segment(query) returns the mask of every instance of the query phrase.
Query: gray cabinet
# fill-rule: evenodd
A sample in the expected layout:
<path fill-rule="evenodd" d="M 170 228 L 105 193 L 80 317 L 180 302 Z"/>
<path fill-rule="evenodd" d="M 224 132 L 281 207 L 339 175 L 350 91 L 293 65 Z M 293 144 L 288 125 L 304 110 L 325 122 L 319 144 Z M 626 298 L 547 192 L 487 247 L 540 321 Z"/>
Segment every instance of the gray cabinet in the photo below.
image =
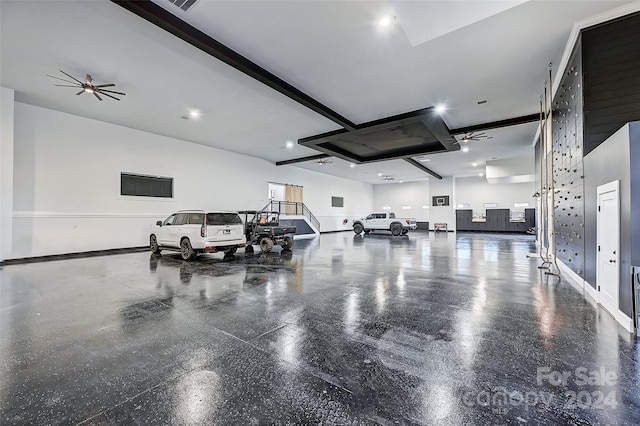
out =
<path fill-rule="evenodd" d="M 525 233 L 531 227 L 535 227 L 535 209 L 525 209 L 525 222 L 510 222 L 510 209 L 490 209 L 486 210 L 486 222 L 473 222 L 473 211 L 469 209 L 456 210 L 456 230 L 461 231 L 492 232 L 512 232 Z"/>

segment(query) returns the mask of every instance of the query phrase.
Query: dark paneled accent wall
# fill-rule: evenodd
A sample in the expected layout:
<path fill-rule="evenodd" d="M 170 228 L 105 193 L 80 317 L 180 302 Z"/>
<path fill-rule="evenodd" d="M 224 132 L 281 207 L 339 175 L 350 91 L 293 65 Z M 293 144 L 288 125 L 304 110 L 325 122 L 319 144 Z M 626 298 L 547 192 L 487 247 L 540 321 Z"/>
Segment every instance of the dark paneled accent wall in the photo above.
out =
<path fill-rule="evenodd" d="M 582 32 L 582 50 L 584 73 L 584 153 L 587 154 L 628 122 L 640 120 L 640 12 L 587 29 Z"/>
<path fill-rule="evenodd" d="M 583 183 L 584 179 L 583 164 L 583 133 L 582 64 L 581 45 L 580 41 L 576 44 L 553 101 L 553 178 L 555 185 L 555 223 L 557 255 L 560 260 L 577 274 L 584 278 L 584 216 Z"/>

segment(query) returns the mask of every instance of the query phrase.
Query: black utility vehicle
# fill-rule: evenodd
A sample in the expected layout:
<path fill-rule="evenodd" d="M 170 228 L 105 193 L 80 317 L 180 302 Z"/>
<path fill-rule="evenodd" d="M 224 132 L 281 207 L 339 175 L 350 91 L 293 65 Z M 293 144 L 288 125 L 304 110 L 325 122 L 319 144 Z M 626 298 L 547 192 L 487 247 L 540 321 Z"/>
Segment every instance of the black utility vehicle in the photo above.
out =
<path fill-rule="evenodd" d="M 296 231 L 296 226 L 279 226 L 279 213 L 271 211 L 260 211 L 250 210 L 248 211 L 239 211 L 238 213 L 243 221 L 247 244 L 245 248 L 245 252 L 249 252 L 253 251 L 252 245 L 259 245 L 263 253 L 267 253 L 271 251 L 274 245 L 280 245 L 283 250 L 290 250 L 293 245 L 293 236 Z"/>

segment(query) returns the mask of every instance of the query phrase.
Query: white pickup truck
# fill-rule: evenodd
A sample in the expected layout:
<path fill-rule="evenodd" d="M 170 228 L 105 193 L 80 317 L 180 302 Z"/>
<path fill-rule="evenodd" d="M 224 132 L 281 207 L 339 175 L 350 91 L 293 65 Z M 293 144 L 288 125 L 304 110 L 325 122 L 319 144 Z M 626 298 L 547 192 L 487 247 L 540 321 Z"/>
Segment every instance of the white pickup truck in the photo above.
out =
<path fill-rule="evenodd" d="M 376 212 L 370 214 L 364 218 L 354 220 L 353 225 L 353 229 L 356 234 L 365 233 L 369 233 L 370 231 L 383 230 L 390 231 L 394 236 L 403 235 L 407 233 L 411 229 L 413 230 L 417 228 L 416 218 L 397 218 L 394 212 Z"/>

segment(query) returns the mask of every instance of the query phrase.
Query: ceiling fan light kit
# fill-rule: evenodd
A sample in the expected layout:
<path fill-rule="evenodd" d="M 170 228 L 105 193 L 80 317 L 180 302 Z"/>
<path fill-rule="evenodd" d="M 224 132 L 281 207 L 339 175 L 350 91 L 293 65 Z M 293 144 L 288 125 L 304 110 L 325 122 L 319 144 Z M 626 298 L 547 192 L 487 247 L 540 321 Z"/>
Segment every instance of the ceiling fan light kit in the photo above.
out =
<path fill-rule="evenodd" d="M 78 88 L 82 89 L 75 95 L 80 95 L 83 93 L 93 94 L 99 101 L 103 100 L 100 95 L 112 98 L 118 101 L 120 100 L 116 95 L 125 96 L 125 93 L 107 89 L 104 88 L 109 87 L 115 87 L 114 83 L 95 85 L 90 74 L 86 74 L 85 83 L 79 80 L 67 73 L 59 69 L 60 72 L 73 81 L 51 75 L 47 75 L 47 76 L 64 82 L 69 84 L 55 84 L 59 87 L 65 87 Z"/>

